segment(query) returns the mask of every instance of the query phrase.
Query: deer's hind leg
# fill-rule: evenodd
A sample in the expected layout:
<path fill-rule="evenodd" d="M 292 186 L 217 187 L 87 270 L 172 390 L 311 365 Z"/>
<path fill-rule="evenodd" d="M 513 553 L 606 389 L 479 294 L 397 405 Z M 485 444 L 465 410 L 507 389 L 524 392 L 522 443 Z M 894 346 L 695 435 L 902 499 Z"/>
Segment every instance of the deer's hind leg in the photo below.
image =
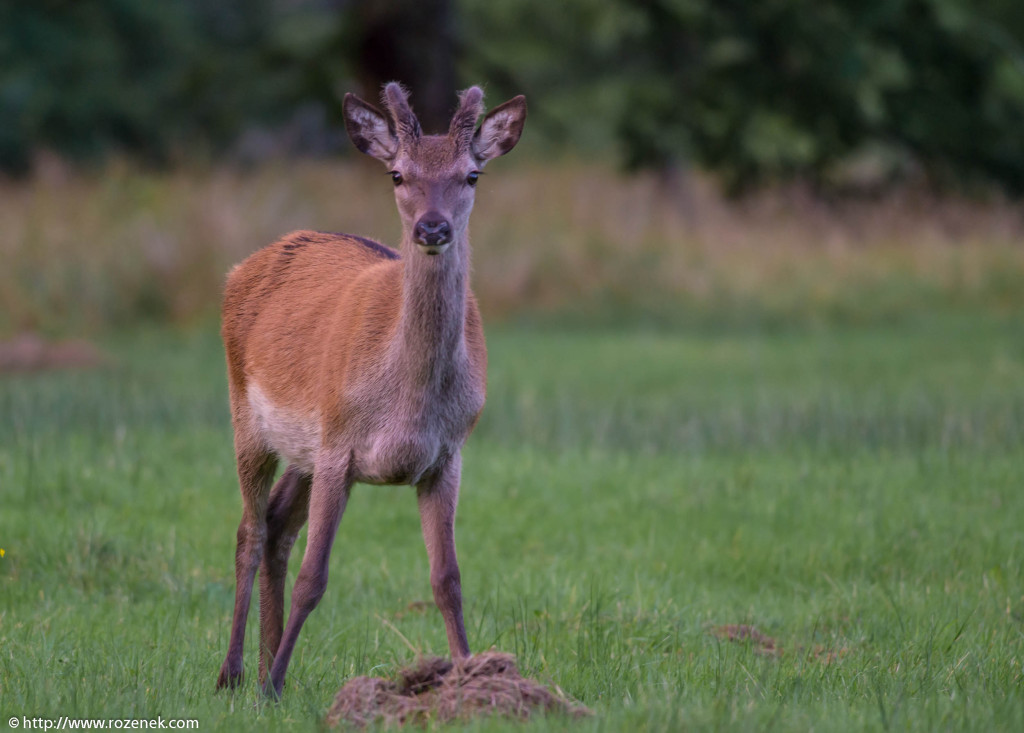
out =
<path fill-rule="evenodd" d="M 259 575 L 260 583 L 260 610 L 261 632 L 260 655 L 260 684 L 265 681 L 281 641 L 284 616 L 284 594 L 288 560 L 297 535 L 307 520 L 309 511 L 309 497 L 312 477 L 292 465 L 287 469 L 271 492 L 267 514 L 267 540 Z"/>
<path fill-rule="evenodd" d="M 301 566 L 293 588 L 289 616 L 268 677 L 263 686 L 264 692 L 268 697 L 280 697 L 288 665 L 299 633 L 308 616 L 321 600 L 327 586 L 329 558 L 337 530 L 346 506 L 353 481 L 353 462 L 351 453 L 338 452 L 330 453 L 325 451 L 317 460 L 312 481 L 309 499 L 309 523 L 307 544 Z"/>
<path fill-rule="evenodd" d="M 236 450 L 237 466 L 243 503 L 243 514 L 238 530 L 235 562 L 236 582 L 236 593 L 228 652 L 217 679 L 217 689 L 239 686 L 243 677 L 243 647 L 245 630 L 255 575 L 263 557 L 267 536 L 267 506 L 270 487 L 277 465 L 277 456 L 268 451 L 262 443 L 241 432 L 236 424 Z"/>

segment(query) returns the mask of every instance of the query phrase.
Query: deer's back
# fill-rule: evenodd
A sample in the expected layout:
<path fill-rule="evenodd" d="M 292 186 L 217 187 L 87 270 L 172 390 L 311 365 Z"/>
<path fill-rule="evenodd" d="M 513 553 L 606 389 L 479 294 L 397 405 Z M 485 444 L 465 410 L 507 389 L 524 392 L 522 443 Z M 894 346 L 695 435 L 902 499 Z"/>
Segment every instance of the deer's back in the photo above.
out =
<path fill-rule="evenodd" d="M 226 283 L 222 314 L 222 330 L 232 388 L 244 391 L 249 381 L 257 378 L 260 388 L 290 402 L 311 402 L 323 396 L 320 372 L 328 349 L 344 354 L 360 350 L 359 343 L 381 337 L 397 321 L 401 273 L 399 254 L 379 243 L 348 235 L 306 231 L 292 233 L 252 255 L 232 270 Z"/>

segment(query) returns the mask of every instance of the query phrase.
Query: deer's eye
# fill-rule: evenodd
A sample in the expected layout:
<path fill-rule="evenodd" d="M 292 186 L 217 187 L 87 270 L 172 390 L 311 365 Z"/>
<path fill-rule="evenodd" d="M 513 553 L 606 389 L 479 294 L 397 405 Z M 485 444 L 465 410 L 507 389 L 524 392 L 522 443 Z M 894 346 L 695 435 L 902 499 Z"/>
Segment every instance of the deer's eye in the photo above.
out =
<path fill-rule="evenodd" d="M 478 180 L 480 175 L 480 171 L 472 171 L 467 175 L 466 182 L 470 186 L 475 186 Z"/>
<path fill-rule="evenodd" d="M 389 172 L 393 182 L 396 187 L 402 184 L 403 180 L 404 180 L 402 174 L 399 172 L 394 170 Z"/>

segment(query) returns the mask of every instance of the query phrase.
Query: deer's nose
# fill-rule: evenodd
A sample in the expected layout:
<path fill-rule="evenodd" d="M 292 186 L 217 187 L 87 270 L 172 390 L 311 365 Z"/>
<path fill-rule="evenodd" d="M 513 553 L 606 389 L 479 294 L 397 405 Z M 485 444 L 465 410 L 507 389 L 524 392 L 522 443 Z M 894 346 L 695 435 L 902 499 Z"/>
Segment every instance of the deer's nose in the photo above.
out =
<path fill-rule="evenodd" d="M 420 218 L 414 229 L 414 238 L 417 243 L 432 246 L 446 244 L 451 240 L 451 226 L 447 219 L 437 213 L 429 213 Z"/>

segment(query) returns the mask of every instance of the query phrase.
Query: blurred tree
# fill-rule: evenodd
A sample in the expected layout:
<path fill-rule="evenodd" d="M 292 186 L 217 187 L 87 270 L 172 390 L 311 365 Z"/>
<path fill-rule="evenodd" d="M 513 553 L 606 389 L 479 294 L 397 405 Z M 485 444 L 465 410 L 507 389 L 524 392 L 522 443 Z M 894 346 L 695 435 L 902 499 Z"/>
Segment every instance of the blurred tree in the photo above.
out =
<path fill-rule="evenodd" d="M 455 101 L 452 90 L 467 82 L 485 82 L 493 100 L 524 92 L 530 97 L 532 136 L 600 155 L 615 145 L 630 168 L 695 165 L 718 172 L 733 190 L 795 176 L 830 184 L 853 159 L 871 159 L 875 170 L 894 175 L 921 170 L 943 185 L 993 180 L 1011 191 L 1024 192 L 1024 18 L 1017 0 L 684 0 L 256 0 L 89 0 L 0 0 L 0 169 L 25 171 L 34 148 L 45 147 L 79 159 L 121 149 L 154 161 L 167 160 L 175 151 L 220 150 L 249 126 L 279 124 L 311 108 L 339 127 L 341 92 L 353 89 L 374 100 L 382 83 L 395 78 L 409 85 L 425 128 L 442 130 Z"/>
<path fill-rule="evenodd" d="M 419 117 L 427 129 L 443 129 L 456 102 L 455 41 L 450 0 L 195 0 L 155 3 L 145 0 L 40 0 L 34 3 L 0 0 L 0 170 L 26 171 L 34 149 L 46 147 L 78 160 L 94 158 L 117 149 L 160 163 L 179 151 L 186 155 L 209 149 L 218 150 L 252 125 L 279 125 L 311 106 L 326 111 L 327 121 L 341 125 L 341 92 L 354 89 L 374 101 L 383 83 L 397 78 L 411 88 Z M 331 147 L 306 141 L 306 146 L 321 150 Z"/>
<path fill-rule="evenodd" d="M 129 151 L 154 161 L 164 159 L 176 147 L 186 149 L 203 140 L 224 139 L 235 131 L 241 121 L 257 113 L 277 92 L 257 76 L 261 46 L 267 36 L 269 0 L 220 0 L 217 4 L 193 0 L 159 3 L 134 0 L 7 2 L 0 3 L 0 150 L 0 168 L 16 171 L 26 169 L 33 148 L 49 147 L 76 158 L 93 158 L 112 148 Z"/>
<path fill-rule="evenodd" d="M 846 160 L 869 152 L 894 174 L 910 160 L 943 184 L 992 179 L 1015 192 L 1024 190 L 1024 90 L 1024 14 L 1013 0 L 766 0 L 756 3 L 721 0 L 570 0 L 556 4 L 532 0 L 463 0 L 470 69 L 502 69 L 494 78 L 511 80 L 544 103 L 541 120 L 556 132 L 571 130 L 574 138 L 597 139 L 605 132 L 595 120 L 610 120 L 628 167 L 667 167 L 684 161 L 717 171 L 732 190 L 795 175 L 825 183 Z"/>
<path fill-rule="evenodd" d="M 410 89 L 417 115 L 427 132 L 445 132 L 456 103 L 455 43 L 451 3 L 447 0 L 354 0 L 348 17 L 352 25 L 350 36 L 353 40 L 354 62 L 362 93 L 371 101 L 377 99 L 384 84 L 393 80 L 399 80 Z"/>

